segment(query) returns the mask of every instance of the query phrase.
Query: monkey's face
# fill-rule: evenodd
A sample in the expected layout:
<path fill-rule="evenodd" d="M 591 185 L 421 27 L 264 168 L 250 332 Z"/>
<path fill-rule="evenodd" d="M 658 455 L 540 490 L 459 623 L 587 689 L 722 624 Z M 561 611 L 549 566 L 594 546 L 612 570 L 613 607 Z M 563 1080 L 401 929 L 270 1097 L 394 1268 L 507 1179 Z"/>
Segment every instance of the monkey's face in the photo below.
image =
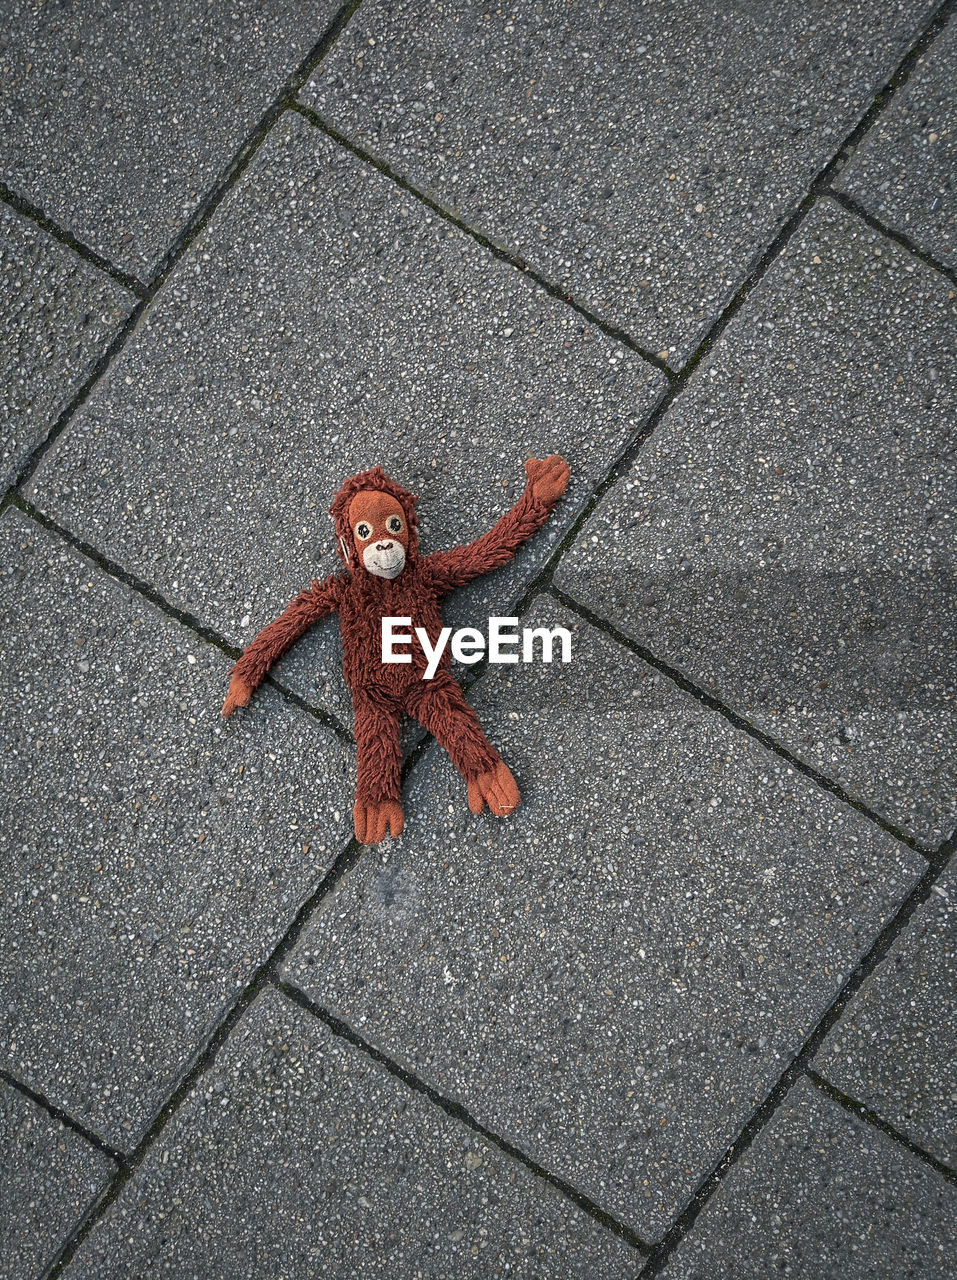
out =
<path fill-rule="evenodd" d="M 361 562 L 369 573 L 388 579 L 396 578 L 405 566 L 408 543 L 408 531 L 404 512 L 396 499 L 382 491 L 366 490 L 356 495 L 349 507 L 349 520 L 357 553 Z"/>

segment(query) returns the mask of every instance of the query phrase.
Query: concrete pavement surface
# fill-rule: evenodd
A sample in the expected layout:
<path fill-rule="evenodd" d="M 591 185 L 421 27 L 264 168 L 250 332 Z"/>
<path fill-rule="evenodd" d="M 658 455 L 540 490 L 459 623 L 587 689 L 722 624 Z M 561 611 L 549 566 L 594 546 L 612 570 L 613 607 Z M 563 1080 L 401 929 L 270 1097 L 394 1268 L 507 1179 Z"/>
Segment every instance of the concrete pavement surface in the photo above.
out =
<path fill-rule="evenodd" d="M 252 1280 L 317 1277 L 703 1280 L 760 1277 L 944 1280 L 957 1258 L 955 529 L 957 368 L 955 18 L 953 0 L 522 3 L 496 8 L 454 0 L 240 0 L 228 6 L 161 0 L 71 6 L 12 0 L 0 32 L 0 986 L 0 1280 Z M 507 820 L 469 813 L 463 781 L 431 738 L 406 729 L 405 833 L 370 849 L 351 838 L 356 747 L 336 621 L 322 622 L 278 664 L 247 710 L 220 718 L 231 662 L 299 588 L 337 568 L 328 503 L 344 478 L 377 462 L 418 496 L 424 550 L 447 548 L 484 532 L 521 494 L 527 456 L 567 457 L 572 483 L 544 529 L 507 565 L 450 598 L 445 621 L 486 631 L 491 614 L 570 632 L 572 662 L 453 665 L 523 793 Z"/>

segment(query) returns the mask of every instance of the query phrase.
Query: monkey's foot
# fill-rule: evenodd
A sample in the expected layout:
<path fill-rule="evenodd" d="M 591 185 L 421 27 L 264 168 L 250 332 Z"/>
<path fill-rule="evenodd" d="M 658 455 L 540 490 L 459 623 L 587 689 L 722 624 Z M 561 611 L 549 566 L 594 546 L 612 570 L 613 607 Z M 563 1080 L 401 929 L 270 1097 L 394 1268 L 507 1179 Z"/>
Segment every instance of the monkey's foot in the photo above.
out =
<path fill-rule="evenodd" d="M 394 838 L 402 834 L 404 823 L 404 817 L 400 802 L 393 800 L 383 800 L 368 802 L 356 802 L 353 811 L 355 836 L 360 843 L 372 845 L 381 842 L 389 831 Z"/>
<path fill-rule="evenodd" d="M 495 768 L 468 782 L 468 801 L 470 810 L 475 814 L 482 814 L 486 804 L 493 815 L 503 817 L 511 813 L 520 804 L 520 794 L 514 778 L 504 762 L 499 761 Z"/>

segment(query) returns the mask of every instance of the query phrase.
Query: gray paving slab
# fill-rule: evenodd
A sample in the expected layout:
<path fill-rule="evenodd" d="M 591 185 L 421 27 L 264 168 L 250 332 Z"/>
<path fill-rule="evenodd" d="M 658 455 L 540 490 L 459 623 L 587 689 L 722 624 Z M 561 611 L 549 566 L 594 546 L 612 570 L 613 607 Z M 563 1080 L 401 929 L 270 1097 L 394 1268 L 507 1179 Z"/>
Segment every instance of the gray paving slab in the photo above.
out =
<path fill-rule="evenodd" d="M 161 1274 L 185 1280 L 198 1276 L 290 1280 L 305 1276 L 424 1277 L 430 1278 L 507 1276 L 562 1280 L 621 1280 L 638 1272 L 642 1257 L 549 1186 L 331 1032 L 311 1016 L 270 990 L 257 1000 L 97 1229 L 88 1238 L 65 1273 L 72 1280 Z"/>
<path fill-rule="evenodd" d="M 556 583 L 910 834 L 934 846 L 952 830 L 957 814 L 957 721 L 954 520 L 957 485 L 953 448 L 957 350 L 953 285 L 855 217 L 825 201 L 814 208 L 640 453 L 631 471 L 605 497 L 556 571 Z"/>
<path fill-rule="evenodd" d="M 561 451 L 574 473 L 569 491 L 547 525 L 508 568 L 454 596 L 447 618 L 484 622 L 521 592 L 621 449 L 639 428 L 664 386 L 663 376 L 315 129 L 295 114 L 278 126 L 111 370 L 42 469 L 30 494 L 37 504 L 239 646 L 245 644 L 304 584 L 338 568 L 328 502 L 347 477 L 378 462 L 419 495 L 423 546 L 432 550 L 471 540 L 516 501 L 525 485 L 524 459 Z M 334 619 L 326 622 L 276 670 L 294 689 L 350 718 Z"/>
<path fill-rule="evenodd" d="M 691 354 L 824 164 L 832 157 L 933 13 L 933 3 L 798 3 L 719 5 L 699 0 L 663 4 L 613 0 L 588 5 L 520 4 L 485 8 L 463 0 L 376 0 L 363 4 L 304 92 L 304 98 L 336 127 L 565 288 L 595 312 L 679 367 Z"/>
<path fill-rule="evenodd" d="M 338 7 L 336 0 L 236 0 L 228 5 L 211 5 L 201 0 L 138 0 L 120 5 L 107 0 L 93 0 L 80 6 L 44 4 L 39 0 L 14 0 L 4 6 L 4 29 L 0 37 L 0 178 L 86 244 L 144 281 L 148 281 L 196 209 L 300 63 L 318 41 Z"/>
<path fill-rule="evenodd" d="M 868 133 L 834 185 L 898 231 L 905 233 L 915 245 L 952 267 L 957 268 L 957 105 L 953 88 L 957 77 L 957 23 L 951 21 L 916 65 L 909 81 Z"/>
<path fill-rule="evenodd" d="M 0 742 L 0 866 L 0 1064 L 122 1150 L 130 1149 L 178 1082 L 226 1007 L 270 951 L 351 835 L 351 752 L 318 722 L 271 691 L 242 723 L 223 725 L 218 694 L 230 661 L 12 509 L 0 523 Z"/>
<path fill-rule="evenodd" d="M 3 1152 L 3 1170 L 0 1179 L 0 1280 L 38 1280 L 116 1170 L 112 1160 L 17 1090 L 0 1079 L 0 1148 Z"/>
<path fill-rule="evenodd" d="M 661 1275 L 663 1280 L 764 1280 L 776 1274 L 807 1280 L 841 1276 L 844 1280 L 947 1280 L 953 1273 L 953 1260 L 957 1253 L 957 1189 L 911 1152 L 876 1129 L 861 1122 L 802 1079 L 715 1193 Z"/>
<path fill-rule="evenodd" d="M 27 219 L 0 204 L 0 489 L 7 489 L 34 448 L 44 439 L 58 416 L 87 377 L 137 300 L 134 296 Z"/>
<path fill-rule="evenodd" d="M 914 1142 L 957 1170 L 957 997 L 953 988 L 957 950 L 957 863 L 953 861 L 893 948 L 855 998 L 815 1059 L 815 1068 L 842 1091 L 871 1109 Z"/>
<path fill-rule="evenodd" d="M 369 852 L 313 919 L 287 964 L 288 978 L 390 1055 L 650 1240 L 662 1234 L 736 1135 L 830 1004 L 855 963 L 923 866 L 923 861 L 597 631 L 540 598 L 533 617 L 572 631 L 572 662 L 493 667 L 471 692 L 481 718 L 524 790 L 523 806 L 507 822 L 469 814 L 462 781 L 438 748 L 418 764 L 407 789 L 403 840 Z"/>

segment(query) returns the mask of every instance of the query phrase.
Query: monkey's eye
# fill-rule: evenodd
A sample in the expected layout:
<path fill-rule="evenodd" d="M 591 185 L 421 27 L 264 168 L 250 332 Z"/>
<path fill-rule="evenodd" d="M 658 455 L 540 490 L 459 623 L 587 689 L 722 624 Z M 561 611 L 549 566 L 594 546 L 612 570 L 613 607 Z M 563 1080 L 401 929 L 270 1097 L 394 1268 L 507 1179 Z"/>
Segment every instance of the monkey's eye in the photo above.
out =
<path fill-rule="evenodd" d="M 394 515 L 387 519 L 386 523 L 388 530 L 394 534 L 398 534 L 402 532 L 404 526 L 401 517 Z"/>
<path fill-rule="evenodd" d="M 355 527 L 355 531 L 356 537 L 360 540 L 366 540 L 372 536 L 372 527 L 367 522 L 361 521 Z"/>

